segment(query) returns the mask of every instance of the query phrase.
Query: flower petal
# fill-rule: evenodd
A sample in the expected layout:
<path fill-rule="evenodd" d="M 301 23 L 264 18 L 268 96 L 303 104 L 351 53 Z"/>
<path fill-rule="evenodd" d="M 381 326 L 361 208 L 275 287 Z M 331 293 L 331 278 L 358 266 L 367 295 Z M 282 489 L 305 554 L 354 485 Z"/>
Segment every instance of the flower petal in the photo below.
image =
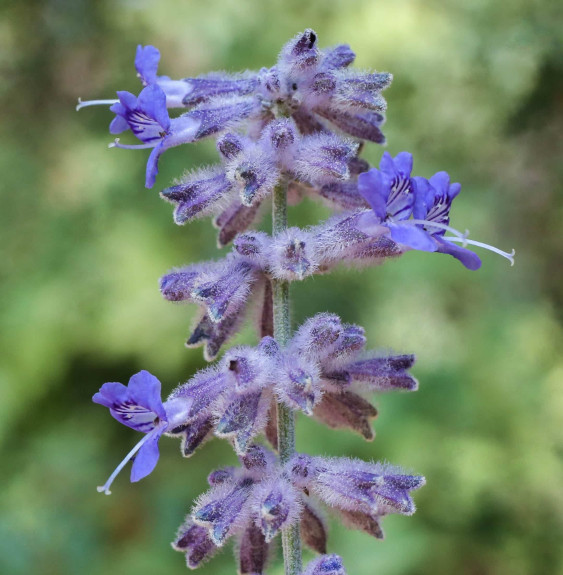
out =
<path fill-rule="evenodd" d="M 432 252 L 437 251 L 437 246 L 429 234 L 417 226 L 406 221 L 407 222 L 393 223 L 388 223 L 389 231 L 390 229 L 392 239 L 396 242 L 418 250 Z"/>
<path fill-rule="evenodd" d="M 413 165 L 413 156 L 408 152 L 400 152 L 394 159 L 394 163 L 398 171 L 409 177 L 412 171 Z"/>
<path fill-rule="evenodd" d="M 152 84 L 157 81 L 157 73 L 160 57 L 160 53 L 158 49 L 150 45 L 146 46 L 138 45 L 137 47 L 135 61 L 135 67 L 144 85 Z"/>
<path fill-rule="evenodd" d="M 110 133 L 115 135 L 123 132 L 129 129 L 129 125 L 126 119 L 120 115 L 116 115 L 110 124 L 109 129 Z M 114 106 L 121 106 L 119 103 Z"/>
<path fill-rule="evenodd" d="M 154 185 L 156 177 L 158 173 L 158 164 L 160 156 L 164 151 L 163 141 L 160 141 L 156 147 L 152 150 L 147 162 L 146 171 L 146 178 L 145 187 L 150 189 Z"/>
<path fill-rule="evenodd" d="M 161 382 L 146 370 L 142 370 L 131 377 L 128 384 L 128 388 L 130 393 L 131 399 L 137 404 L 150 409 L 163 420 L 166 420 L 166 414 L 161 401 Z"/>
<path fill-rule="evenodd" d="M 100 389 L 92 398 L 93 402 L 97 403 L 106 407 L 111 408 L 117 403 L 122 403 L 128 399 L 129 395 L 127 387 L 120 383 L 116 382 L 107 382 Z"/>
<path fill-rule="evenodd" d="M 438 244 L 437 251 L 440 253 L 448 254 L 457 259 L 468 269 L 474 271 L 481 267 L 481 261 L 478 255 L 467 249 L 456 245 L 442 238 L 435 238 Z"/>
<path fill-rule="evenodd" d="M 154 119 L 166 132 L 170 127 L 170 120 L 166 105 L 166 95 L 160 86 L 154 84 L 148 86 L 141 91 L 138 98 L 137 105 L 149 118 Z"/>
<path fill-rule="evenodd" d="M 159 458 L 158 442 L 162 432 L 157 432 L 141 447 L 133 463 L 130 478 L 131 482 L 136 482 L 144 478 L 154 470 Z"/>
<path fill-rule="evenodd" d="M 386 206 L 389 195 L 390 189 L 388 182 L 380 171 L 374 168 L 365 173 L 360 174 L 358 178 L 358 192 L 365 198 L 372 208 L 375 214 L 382 220 L 386 217 L 387 213 Z"/>

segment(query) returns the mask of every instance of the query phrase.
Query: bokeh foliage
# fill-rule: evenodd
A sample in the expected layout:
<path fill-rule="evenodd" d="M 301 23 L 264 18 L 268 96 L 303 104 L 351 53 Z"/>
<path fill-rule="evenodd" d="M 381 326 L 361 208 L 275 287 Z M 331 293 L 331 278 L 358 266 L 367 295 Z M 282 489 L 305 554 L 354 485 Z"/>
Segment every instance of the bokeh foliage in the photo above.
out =
<path fill-rule="evenodd" d="M 171 207 L 143 187 L 145 152 L 107 151 L 109 114 L 104 109 L 72 110 L 77 97 L 111 97 L 116 89 L 140 90 L 132 64 L 136 43 L 155 44 L 163 54 L 162 72 L 178 78 L 217 69 L 236 70 L 270 65 L 284 40 L 306 27 L 314 27 L 323 46 L 348 41 L 358 55 L 357 66 L 394 72 L 386 130 L 391 154 L 407 149 L 415 155 L 415 173 L 426 177 L 443 168 L 464 185 L 453 211 L 453 226 L 471 229 L 472 237 L 518 252 L 515 268 L 487 253 L 480 272 L 469 272 L 449 257 L 414 252 L 384 267 L 311 279 L 294 287 L 294 326 L 315 312 L 329 310 L 366 327 L 371 345 L 418 353 L 419 393 L 381 396 L 374 444 L 298 417 L 298 448 L 313 453 L 387 459 L 426 475 L 429 484 L 416 496 L 419 510 L 413 518 L 391 517 L 385 521 L 387 539 L 382 543 L 332 524 L 329 551 L 341 553 L 351 575 L 480 574 L 537 575 L 563 573 L 561 546 L 563 531 L 563 368 L 562 179 L 563 69 L 561 4 L 556 0 L 387 0 L 163 1 L 26 0 L 2 5 L 0 19 L 0 170 L 1 174 L 0 427 L 2 474 L 0 496 L 0 572 L 8 574 L 67 575 L 186 573 L 182 557 L 167 546 L 194 497 L 204 489 L 207 472 L 234 459 L 229 447 L 216 439 L 188 461 L 178 456 L 176 441 L 163 439 L 158 469 L 143 482 L 130 486 L 124 473 L 108 498 L 94 491 L 137 438 L 89 400 L 103 381 L 123 381 L 143 367 L 158 375 L 166 393 L 204 364 L 200 352 L 182 347 L 194 310 L 162 301 L 156 279 L 173 266 L 219 256 L 208 220 L 181 229 L 172 223 Z M 164 187 L 187 168 L 216 160 L 210 143 L 170 150 L 163 158 L 157 186 Z M 309 201 L 290 212 L 291 223 L 305 225 L 327 216 L 327 209 Z M 230 550 L 199 571 L 203 574 L 234 572 Z M 376 163 L 383 150 L 370 144 L 365 155 Z M 255 341 L 250 324 L 237 341 Z M 271 573 L 282 573 L 278 556 Z"/>

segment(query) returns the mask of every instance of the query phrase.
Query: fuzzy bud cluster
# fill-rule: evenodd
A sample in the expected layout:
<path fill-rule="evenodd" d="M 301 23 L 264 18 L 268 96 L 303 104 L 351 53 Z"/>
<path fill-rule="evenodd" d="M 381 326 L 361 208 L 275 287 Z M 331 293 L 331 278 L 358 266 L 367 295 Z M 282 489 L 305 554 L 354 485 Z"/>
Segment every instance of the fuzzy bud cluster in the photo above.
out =
<path fill-rule="evenodd" d="M 333 428 L 347 428 L 370 440 L 375 437 L 370 422 L 377 416 L 377 410 L 365 397 L 367 393 L 394 390 L 415 391 L 419 384 L 408 372 L 415 359 L 413 355 L 393 355 L 365 351 L 366 341 L 362 327 L 342 323 L 338 316 L 331 314 L 318 314 L 301 326 L 285 349 L 280 348 L 276 341 L 268 335 L 255 347 L 240 346 L 230 349 L 216 366 L 199 373 L 172 393 L 167 401 L 183 402 L 187 407 L 182 425 L 167 430 L 167 434 L 181 436 L 183 456 L 190 456 L 201 443 L 213 434 L 230 440 L 237 454 L 244 455 L 255 437 L 264 432 L 276 448 L 275 429 L 276 403 L 281 403 L 293 410 L 302 412 Z"/>
<path fill-rule="evenodd" d="M 300 529 L 303 540 L 313 551 L 324 554 L 309 565 L 306 574 L 345 573 L 340 557 L 326 554 L 327 532 L 324 515 L 319 511 L 319 502 L 325 503 L 348 527 L 363 531 L 376 538 L 383 539 L 380 523 L 383 517 L 390 514 L 411 515 L 415 508 L 409 492 L 424 485 L 424 477 L 404 474 L 400 469 L 385 464 L 364 462 L 347 458 L 324 458 L 297 454 L 285 465 L 280 464 L 275 454 L 261 446 L 253 444 L 245 456 L 240 456 L 241 468 L 229 467 L 213 471 L 208 478 L 211 489 L 199 498 L 180 529 L 172 545 L 176 550 L 185 553 L 188 566 L 194 568 L 210 557 L 232 537 L 236 539 L 240 573 L 261 573 L 269 554 L 271 542 L 277 534 L 301 520 Z"/>

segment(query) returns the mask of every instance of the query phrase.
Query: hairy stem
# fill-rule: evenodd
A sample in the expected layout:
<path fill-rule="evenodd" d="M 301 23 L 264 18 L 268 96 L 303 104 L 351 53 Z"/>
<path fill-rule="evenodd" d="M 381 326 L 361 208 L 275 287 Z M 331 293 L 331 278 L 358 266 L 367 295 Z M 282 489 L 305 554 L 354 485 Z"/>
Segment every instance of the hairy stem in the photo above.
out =
<path fill-rule="evenodd" d="M 273 296 L 274 337 L 281 346 L 285 346 L 290 339 L 290 312 L 289 283 L 286 281 L 272 280 Z M 283 465 L 295 452 L 295 421 L 293 411 L 278 402 L 277 406 L 278 446 L 280 460 Z M 300 575 L 302 568 L 300 525 L 298 523 L 283 531 L 282 538 L 285 571 L 285 575 Z M 275 188 L 273 196 L 273 236 L 287 229 L 287 182 L 282 182 Z"/>

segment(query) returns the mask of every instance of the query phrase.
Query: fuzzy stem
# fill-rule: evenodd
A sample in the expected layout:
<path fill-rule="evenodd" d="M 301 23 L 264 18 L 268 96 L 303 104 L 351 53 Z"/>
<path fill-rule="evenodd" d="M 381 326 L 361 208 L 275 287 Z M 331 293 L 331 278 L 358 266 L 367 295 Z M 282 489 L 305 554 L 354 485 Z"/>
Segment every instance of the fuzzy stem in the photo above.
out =
<path fill-rule="evenodd" d="M 286 346 L 290 337 L 290 312 L 289 285 L 288 281 L 272 280 L 273 300 L 274 337 L 282 347 Z M 281 464 L 286 463 L 295 452 L 295 421 L 293 411 L 280 403 L 277 404 L 278 448 Z M 300 524 L 296 523 L 282 532 L 282 540 L 285 570 L 285 575 L 300 575 L 302 568 Z M 284 180 L 275 189 L 273 195 L 273 236 L 283 232 L 287 227 L 287 184 Z"/>

